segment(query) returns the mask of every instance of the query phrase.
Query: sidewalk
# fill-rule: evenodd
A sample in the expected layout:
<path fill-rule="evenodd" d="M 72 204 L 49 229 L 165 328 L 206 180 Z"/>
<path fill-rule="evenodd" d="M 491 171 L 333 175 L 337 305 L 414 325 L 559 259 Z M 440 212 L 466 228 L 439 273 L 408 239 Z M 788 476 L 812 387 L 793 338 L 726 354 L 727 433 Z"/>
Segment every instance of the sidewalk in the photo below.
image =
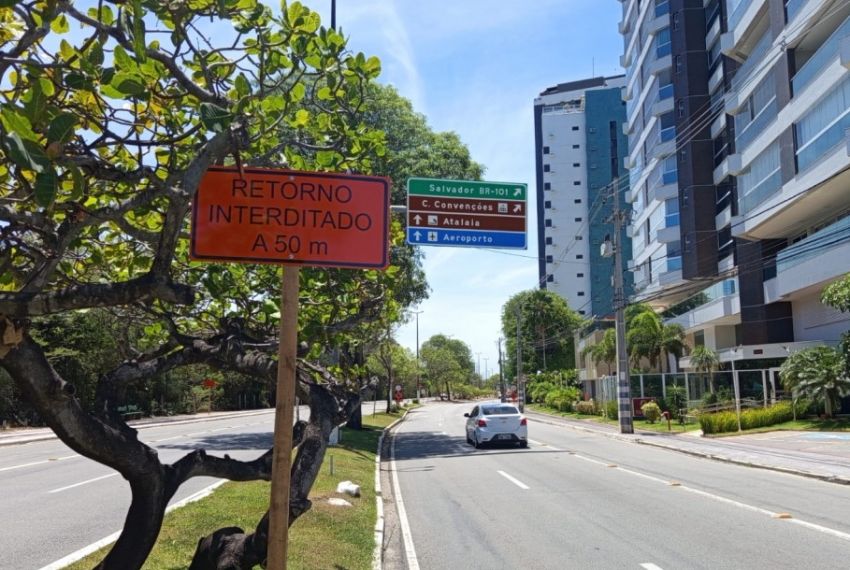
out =
<path fill-rule="evenodd" d="M 536 421 L 568 427 L 576 430 L 598 434 L 615 439 L 662 448 L 687 454 L 752 467 L 766 469 L 814 478 L 835 483 L 850 485 L 850 432 L 802 432 L 782 431 L 716 438 L 706 438 L 692 435 L 696 432 L 682 433 L 665 433 L 636 430 L 635 434 L 621 434 L 615 426 L 571 419 L 526 410 L 526 415 Z"/>
<path fill-rule="evenodd" d="M 128 425 L 138 430 L 168 425 L 179 425 L 235 417 L 249 416 L 273 413 L 274 408 L 261 409 L 238 411 L 215 412 L 208 414 L 182 415 L 146 418 L 129 421 Z M 57 437 L 50 428 L 14 428 L 6 430 L 0 430 L 0 446 L 14 445 L 54 439 Z"/>

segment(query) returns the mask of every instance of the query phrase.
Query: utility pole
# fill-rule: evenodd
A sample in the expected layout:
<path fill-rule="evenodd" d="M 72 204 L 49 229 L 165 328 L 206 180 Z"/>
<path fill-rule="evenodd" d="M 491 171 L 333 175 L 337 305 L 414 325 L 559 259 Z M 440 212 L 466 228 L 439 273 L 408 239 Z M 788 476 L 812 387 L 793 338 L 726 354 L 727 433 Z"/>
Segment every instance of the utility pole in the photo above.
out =
<path fill-rule="evenodd" d="M 479 379 L 479 389 L 481 386 L 481 352 L 477 352 L 476 354 L 477 358 L 477 365 L 476 369 Z"/>
<path fill-rule="evenodd" d="M 517 371 L 516 384 L 517 382 L 518 400 L 519 408 L 520 412 L 524 412 L 525 394 L 525 388 L 522 376 L 522 367 L 521 332 L 521 308 L 518 303 L 516 311 L 517 331 L 516 330 Z"/>
<path fill-rule="evenodd" d="M 485 382 L 488 378 L 488 365 L 489 357 L 484 357 L 485 366 L 484 367 L 484 376 L 482 377 Z"/>
<path fill-rule="evenodd" d="M 331 28 L 335 30 L 336 30 L 336 0 L 331 0 Z"/>
<path fill-rule="evenodd" d="M 621 433 L 628 434 L 634 433 L 631 405 L 629 364 L 626 350 L 625 333 L 625 313 L 626 299 L 625 294 L 621 244 L 622 238 L 623 215 L 620 209 L 620 189 L 619 178 L 615 178 L 613 182 L 614 195 L 613 200 L 614 211 L 613 215 L 614 229 L 612 241 L 614 260 L 613 278 L 614 282 L 613 300 L 616 311 L 615 317 L 617 360 L 618 408 L 619 425 Z"/>
<path fill-rule="evenodd" d="M 418 400 L 421 396 L 420 377 L 419 341 L 419 315 L 425 311 L 415 311 L 412 313 L 416 315 L 416 397 Z"/>
<path fill-rule="evenodd" d="M 500 382 L 500 401 L 505 404 L 506 398 L 506 391 L 504 374 L 503 369 L 503 356 L 501 348 L 502 348 L 502 340 L 501 336 L 497 341 L 498 353 L 499 372 Z"/>

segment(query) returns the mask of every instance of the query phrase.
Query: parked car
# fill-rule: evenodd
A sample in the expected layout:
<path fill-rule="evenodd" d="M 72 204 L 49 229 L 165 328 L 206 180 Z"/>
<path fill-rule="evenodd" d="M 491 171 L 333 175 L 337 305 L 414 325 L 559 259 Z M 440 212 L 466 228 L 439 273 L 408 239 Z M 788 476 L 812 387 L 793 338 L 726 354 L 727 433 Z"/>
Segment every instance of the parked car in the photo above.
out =
<path fill-rule="evenodd" d="M 466 425 L 466 438 L 467 442 L 478 448 L 487 443 L 502 443 L 517 444 L 521 447 L 527 447 L 528 443 L 527 426 L 527 419 L 521 415 L 514 405 L 496 402 L 477 405 L 468 413 L 463 414 L 467 418 Z"/>

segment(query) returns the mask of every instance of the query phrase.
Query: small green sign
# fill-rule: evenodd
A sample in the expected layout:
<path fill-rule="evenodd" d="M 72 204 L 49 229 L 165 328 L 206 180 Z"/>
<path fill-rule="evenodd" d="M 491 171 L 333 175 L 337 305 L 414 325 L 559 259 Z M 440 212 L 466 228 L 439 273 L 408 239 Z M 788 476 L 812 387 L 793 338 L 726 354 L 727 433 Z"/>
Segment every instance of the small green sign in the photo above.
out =
<path fill-rule="evenodd" d="M 458 198 L 505 200 L 518 200 L 525 201 L 527 197 L 527 184 L 481 181 L 474 181 L 452 180 L 421 178 L 409 178 L 407 182 L 408 194 Z"/>

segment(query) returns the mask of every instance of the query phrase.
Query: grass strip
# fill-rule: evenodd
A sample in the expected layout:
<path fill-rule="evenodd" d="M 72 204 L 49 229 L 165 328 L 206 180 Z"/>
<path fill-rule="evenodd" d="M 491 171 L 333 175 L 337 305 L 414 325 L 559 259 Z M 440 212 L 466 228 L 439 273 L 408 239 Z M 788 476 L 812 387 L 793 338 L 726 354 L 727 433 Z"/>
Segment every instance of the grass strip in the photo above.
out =
<path fill-rule="evenodd" d="M 363 415 L 363 430 L 341 429 L 341 444 L 328 448 L 321 471 L 311 491 L 312 508 L 295 522 L 290 530 L 288 567 L 293 570 L 344 568 L 352 570 L 371 568 L 376 514 L 374 474 L 377 443 L 383 428 L 399 418 L 402 414 Z M 230 526 L 253 529 L 269 505 L 270 483 L 258 482 L 229 482 L 216 489 L 211 496 L 171 512 L 166 516 L 158 541 L 143 568 L 147 570 L 181 570 L 187 568 L 199 539 L 219 528 Z M 107 553 L 107 547 L 67 567 L 71 570 L 87 570 L 96 565 Z M 337 484 L 344 480 L 350 480 L 361 486 L 361 498 L 340 495 L 335 492 Z M 352 503 L 352 507 L 331 506 L 326 500 L 332 497 L 341 497 Z"/>

